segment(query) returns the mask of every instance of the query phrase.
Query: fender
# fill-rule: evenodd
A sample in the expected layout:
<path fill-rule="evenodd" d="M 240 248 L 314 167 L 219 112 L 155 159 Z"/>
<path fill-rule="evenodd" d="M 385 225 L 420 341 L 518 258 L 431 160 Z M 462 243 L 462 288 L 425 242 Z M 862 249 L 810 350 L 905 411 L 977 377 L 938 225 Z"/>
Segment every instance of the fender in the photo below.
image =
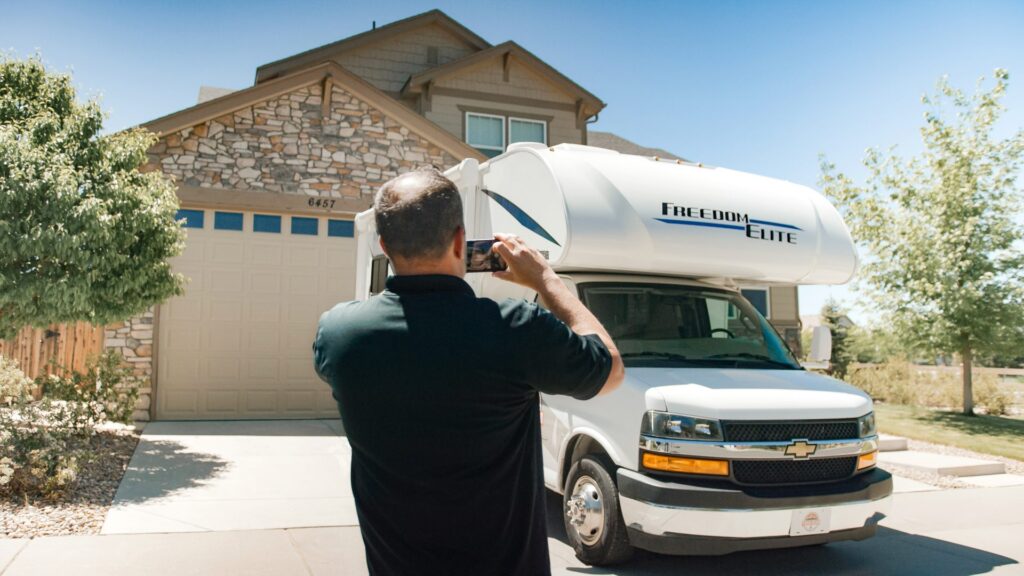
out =
<path fill-rule="evenodd" d="M 564 490 L 563 485 L 565 480 L 567 459 L 571 458 L 572 454 L 567 454 L 569 446 L 575 446 L 577 440 L 583 437 L 588 437 L 599 445 L 617 466 L 628 466 L 628 462 L 624 460 L 621 450 L 617 450 L 612 442 L 602 433 L 596 429 L 589 426 L 580 426 L 572 429 L 560 446 L 558 460 L 558 484 L 554 489 L 557 493 L 562 494 Z"/>

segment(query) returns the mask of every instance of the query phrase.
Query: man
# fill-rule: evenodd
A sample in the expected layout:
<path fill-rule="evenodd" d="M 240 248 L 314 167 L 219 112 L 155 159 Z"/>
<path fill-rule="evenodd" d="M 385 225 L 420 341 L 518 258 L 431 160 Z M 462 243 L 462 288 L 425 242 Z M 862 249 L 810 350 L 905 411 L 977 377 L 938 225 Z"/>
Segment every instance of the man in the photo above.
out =
<path fill-rule="evenodd" d="M 514 236 L 497 235 L 494 247 L 509 267 L 495 276 L 534 289 L 549 310 L 524 301 L 497 302 L 476 297 L 465 280 L 465 237 L 461 200 L 454 184 L 435 170 L 420 170 L 384 183 L 374 199 L 375 216 L 381 244 L 395 271 L 383 293 L 366 301 L 341 303 L 322 316 L 314 347 L 316 371 L 332 387 L 352 450 L 351 481 L 371 575 L 542 575 L 550 573 L 544 510 L 538 393 L 564 394 L 583 399 L 611 391 L 620 384 L 625 369 L 606 330 L 558 278 L 541 255 Z"/>

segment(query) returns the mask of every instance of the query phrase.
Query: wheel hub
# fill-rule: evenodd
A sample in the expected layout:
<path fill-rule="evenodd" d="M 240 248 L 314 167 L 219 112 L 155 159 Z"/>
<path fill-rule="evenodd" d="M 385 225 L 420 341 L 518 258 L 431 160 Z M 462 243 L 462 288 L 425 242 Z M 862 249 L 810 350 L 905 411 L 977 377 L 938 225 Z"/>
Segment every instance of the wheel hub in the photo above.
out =
<path fill-rule="evenodd" d="M 600 539 L 604 523 L 603 496 L 595 480 L 587 476 L 582 476 L 576 482 L 571 494 L 566 503 L 566 514 L 569 526 L 576 531 L 581 541 L 589 545 L 594 544 Z"/>

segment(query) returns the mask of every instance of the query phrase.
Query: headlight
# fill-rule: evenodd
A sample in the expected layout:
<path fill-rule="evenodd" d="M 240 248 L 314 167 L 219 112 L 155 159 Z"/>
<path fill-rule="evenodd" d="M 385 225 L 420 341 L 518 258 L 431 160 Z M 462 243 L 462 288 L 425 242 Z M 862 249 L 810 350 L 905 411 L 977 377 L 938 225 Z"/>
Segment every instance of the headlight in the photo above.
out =
<path fill-rule="evenodd" d="M 661 438 L 695 440 L 719 441 L 723 440 L 719 422 L 715 420 L 691 417 L 656 411 L 648 411 L 643 418 L 641 430 L 642 434 Z"/>
<path fill-rule="evenodd" d="M 862 438 L 876 435 L 876 430 L 875 417 L 873 412 L 859 418 L 858 423 L 859 436 Z"/>

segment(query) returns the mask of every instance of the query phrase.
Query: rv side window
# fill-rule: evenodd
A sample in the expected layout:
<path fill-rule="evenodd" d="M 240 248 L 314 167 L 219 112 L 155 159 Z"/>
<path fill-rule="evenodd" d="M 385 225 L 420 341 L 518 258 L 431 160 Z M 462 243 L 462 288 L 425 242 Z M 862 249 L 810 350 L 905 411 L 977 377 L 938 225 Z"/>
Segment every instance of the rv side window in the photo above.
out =
<path fill-rule="evenodd" d="M 387 279 L 389 275 L 389 259 L 384 255 L 375 257 L 371 262 L 370 283 L 370 294 L 375 295 L 384 291 Z"/>

